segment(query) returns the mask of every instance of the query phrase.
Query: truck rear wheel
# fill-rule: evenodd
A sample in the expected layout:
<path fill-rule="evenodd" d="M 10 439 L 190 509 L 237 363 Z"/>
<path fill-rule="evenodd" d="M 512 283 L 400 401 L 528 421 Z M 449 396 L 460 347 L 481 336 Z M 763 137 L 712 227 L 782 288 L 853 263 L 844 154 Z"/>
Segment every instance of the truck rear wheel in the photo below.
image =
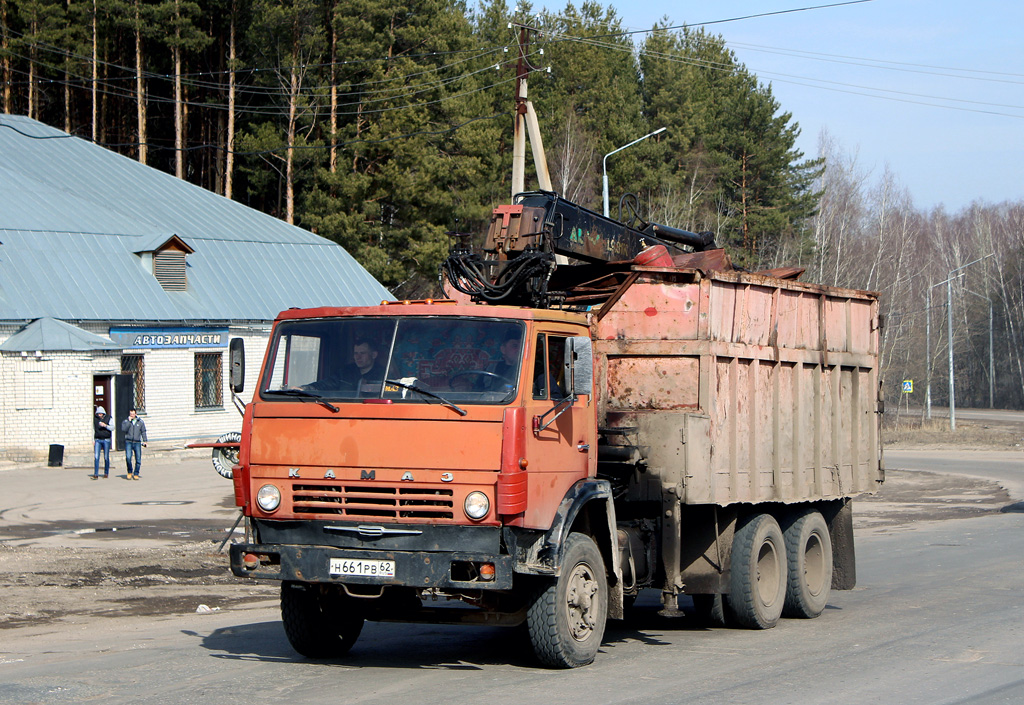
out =
<path fill-rule="evenodd" d="M 595 542 L 587 535 L 572 532 L 567 539 L 564 547 L 560 576 L 539 589 L 528 610 L 527 628 L 535 654 L 544 665 L 561 668 L 572 668 L 588 664 L 594 660 L 603 639 L 608 609 L 608 585 L 602 556 Z"/>
<path fill-rule="evenodd" d="M 788 580 L 783 614 L 788 617 L 813 618 L 821 614 L 829 599 L 832 577 L 832 546 L 827 524 L 819 511 L 812 510 L 800 515 L 785 528 L 784 537 L 788 561 Z"/>
<path fill-rule="evenodd" d="M 731 567 L 731 592 L 727 599 L 739 625 L 750 628 L 765 629 L 774 627 L 781 615 L 785 599 L 788 575 L 785 543 L 782 531 L 777 521 L 770 514 L 759 514 L 750 518 L 736 533 L 733 541 Z"/>
<path fill-rule="evenodd" d="M 326 591 L 317 585 L 291 582 L 283 582 L 281 588 L 281 609 L 283 625 L 290 644 L 298 653 L 309 658 L 327 658 L 339 656 L 348 652 L 359 636 L 364 622 L 363 617 L 356 614 L 354 600 L 342 592 L 334 590 Z"/>

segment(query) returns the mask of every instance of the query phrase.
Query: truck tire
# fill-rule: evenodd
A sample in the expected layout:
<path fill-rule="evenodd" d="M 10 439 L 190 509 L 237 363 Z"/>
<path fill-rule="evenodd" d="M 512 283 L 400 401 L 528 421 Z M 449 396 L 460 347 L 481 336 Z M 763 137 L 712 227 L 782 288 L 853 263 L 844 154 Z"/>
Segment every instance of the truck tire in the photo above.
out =
<path fill-rule="evenodd" d="M 783 614 L 788 617 L 811 618 L 819 616 L 827 604 L 830 593 L 833 561 L 831 540 L 827 524 L 819 511 L 811 510 L 796 517 L 784 530 L 784 538 L 788 560 L 788 581 Z"/>
<path fill-rule="evenodd" d="M 239 448 L 212 448 L 212 463 L 217 473 L 227 479 L 232 479 L 232 467 L 238 462 Z M 241 436 L 240 432 L 229 432 L 222 435 L 217 439 L 216 443 L 237 443 L 241 441 Z"/>
<path fill-rule="evenodd" d="M 364 623 L 363 617 L 356 615 L 352 599 L 340 591 L 322 592 L 318 585 L 283 581 L 281 588 L 281 606 L 282 620 L 287 637 L 293 648 L 302 655 L 309 658 L 330 658 L 346 654 L 358 638 Z"/>
<path fill-rule="evenodd" d="M 539 588 L 530 605 L 527 616 L 527 628 L 532 646 L 537 657 L 546 666 L 561 668 L 573 668 L 591 663 L 596 656 L 603 638 L 607 616 L 609 590 L 603 559 L 596 543 L 587 535 L 571 532 L 564 545 L 560 576 Z"/>
<path fill-rule="evenodd" d="M 728 603 L 739 625 L 747 628 L 764 629 L 774 627 L 781 615 L 785 599 L 788 575 L 785 543 L 782 531 L 777 521 L 770 514 L 758 514 L 751 517 L 735 534 L 732 548 L 730 593 Z"/>

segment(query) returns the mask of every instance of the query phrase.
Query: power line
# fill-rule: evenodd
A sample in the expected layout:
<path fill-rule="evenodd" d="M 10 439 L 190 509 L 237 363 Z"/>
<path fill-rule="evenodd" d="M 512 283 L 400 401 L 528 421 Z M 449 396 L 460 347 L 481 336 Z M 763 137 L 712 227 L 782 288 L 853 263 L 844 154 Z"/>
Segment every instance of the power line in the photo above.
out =
<path fill-rule="evenodd" d="M 189 152 L 210 149 L 240 156 L 259 156 L 290 151 L 320 151 L 360 144 L 381 144 L 418 136 L 436 136 L 452 133 L 475 122 L 513 116 L 512 110 L 491 115 L 475 117 L 453 126 L 436 130 L 421 130 L 380 139 L 355 139 L 329 144 L 294 145 L 290 147 L 286 145 L 270 149 L 248 151 L 230 150 L 220 145 L 207 144 L 193 145 L 181 149 L 156 143 L 129 142 L 125 143 L 95 143 L 100 146 L 110 148 L 140 147 L 144 145 L 149 149 L 174 152 L 178 151 Z M 41 139 L 18 130 L 14 130 L 28 137 Z M 66 138 L 72 136 L 67 134 L 58 136 Z M 0 122 L 0 126 L 8 126 Z"/>
<path fill-rule="evenodd" d="M 832 54 L 735 42 L 730 42 L 728 46 L 748 49 L 748 50 L 833 63 L 837 63 L 913 73 L 932 75 L 944 77 L 1019 85 L 1024 82 L 999 78 L 987 78 L 986 76 L 996 76 L 1019 78 L 1024 79 L 1024 74 L 912 63 Z M 949 72 L 957 72 L 977 74 L 985 74 L 985 76 L 965 76 Z"/>
<path fill-rule="evenodd" d="M 714 20 L 640 30 L 631 30 L 590 36 L 585 39 L 597 39 L 632 36 L 638 34 L 645 34 L 701 26 L 708 26 L 752 19 L 839 7 L 874 2 L 874 0 L 849 0 L 844 2 L 787 9 Z M 545 32 L 545 30 L 525 25 L 517 25 L 540 32 Z"/>
<path fill-rule="evenodd" d="M 325 62 L 310 64 L 282 65 L 266 67 L 246 67 L 216 71 L 181 73 L 181 77 L 209 75 L 227 75 L 233 72 L 237 73 L 267 71 L 284 71 L 299 68 L 322 68 L 373 63 L 385 63 L 403 60 L 471 53 L 490 53 L 506 50 L 505 45 L 486 48 L 476 48 L 461 50 L 422 52 L 417 54 L 397 54 L 392 56 L 362 59 L 344 59 L 332 62 Z M 93 62 L 92 57 L 76 53 L 61 47 L 43 42 L 26 40 L 27 35 L 10 28 L 6 28 L 8 35 L 22 38 L 23 44 L 46 50 L 68 58 L 73 58 L 89 64 Z M 103 60 L 96 60 L 98 65 L 114 68 L 133 74 L 136 68 L 121 65 Z M 144 76 L 154 78 L 172 78 L 166 74 L 143 71 Z M 452 65 L 462 62 L 454 62 Z M 134 75 L 129 78 L 133 80 Z"/>
<path fill-rule="evenodd" d="M 66 133 L 55 135 L 33 135 L 25 132 L 12 125 L 5 123 L 0 117 L 0 127 L 9 129 L 25 137 L 36 140 L 63 139 L 67 139 L 74 136 Z"/>
<path fill-rule="evenodd" d="M 355 110 L 339 110 L 334 113 L 339 116 L 375 114 L 426 107 L 489 90 L 516 80 L 514 76 L 480 87 L 446 96 L 430 101 L 415 102 L 375 109 L 366 109 L 362 107 L 370 104 L 391 101 L 421 94 L 472 76 L 494 70 L 494 65 L 449 79 L 444 83 L 427 85 L 417 90 L 404 94 L 380 97 L 370 100 L 339 104 L 339 107 L 360 106 Z M 173 98 L 149 93 L 146 97 L 147 103 L 170 105 L 179 103 L 193 108 L 226 110 L 228 106 L 223 103 L 214 103 L 203 100 L 187 100 L 177 101 Z M 277 107 L 235 107 L 235 115 L 259 115 L 280 117 L 288 114 L 289 110 L 287 104 Z M 93 82 L 90 78 L 68 73 L 81 81 L 81 83 L 51 78 L 43 79 L 39 83 L 74 86 L 86 88 Z M 104 94 L 137 101 L 139 95 L 137 91 L 113 86 L 105 86 Z M 284 100 L 294 99 L 289 93 L 282 91 L 272 96 Z M 13 67 L 12 73 L 28 77 L 28 72 Z M 298 96 L 305 97 L 318 94 L 303 90 Z M 51 65 L 36 61 L 36 65 L 55 68 Z"/>
<path fill-rule="evenodd" d="M 416 87 L 415 91 L 388 97 L 379 97 L 369 102 L 378 102 L 392 100 L 425 92 L 433 87 L 443 86 L 495 68 L 501 64 L 490 64 L 469 73 L 462 73 L 456 76 L 442 79 L 435 83 Z M 58 74 L 73 76 L 82 82 L 82 87 L 88 89 L 94 82 L 93 78 L 70 71 L 64 66 L 59 66 L 15 52 L 9 52 L 9 55 L 48 69 Z M 251 93 L 264 97 L 287 99 L 291 97 L 288 92 L 280 88 L 266 88 L 255 86 L 243 87 L 236 87 L 236 96 Z M 139 92 L 130 87 L 123 88 L 108 84 L 109 78 L 95 83 L 110 87 L 109 94 L 137 98 Z M 385 80 L 351 85 L 376 85 L 399 81 L 405 81 L 412 77 L 438 72 L 446 67 L 441 67 L 436 70 L 401 75 Z M 169 81 L 173 80 L 173 76 L 148 72 L 142 72 L 145 79 Z M 315 94 L 330 90 L 327 84 L 303 88 L 303 94 Z M 224 104 L 214 104 L 204 101 L 186 101 L 186 104 L 197 107 L 216 107 L 227 108 Z M 47 83 L 73 86 L 78 84 L 53 78 L 39 79 L 41 83 Z M 345 91 L 341 95 L 351 98 L 366 95 L 379 95 L 368 91 L 353 92 Z M 262 69 L 253 69 L 257 73 L 261 71 L 266 73 L 288 70 L 289 67 L 273 67 Z M 354 101 L 340 104 L 346 106 L 364 105 L 367 101 Z M 224 84 L 207 84 L 206 87 L 212 87 L 219 91 L 225 90 Z M 497 49 L 476 54 L 473 58 L 478 58 L 494 53 Z M 279 114 L 276 108 L 264 111 L 253 111 L 254 113 Z M 184 85 L 190 87 L 203 87 L 203 85 L 185 81 Z M 22 75 L 27 75 L 27 72 L 12 69 Z M 132 76 L 125 79 L 135 81 L 136 77 Z"/>
<path fill-rule="evenodd" d="M 755 77 L 768 76 L 775 77 L 779 82 L 820 89 L 919 105 L 1023 119 L 1024 115 L 952 105 L 916 100 L 920 98 L 932 100 L 1020 110 L 1024 110 L 1023 105 L 1002 104 L 893 90 L 774 72 L 750 72 Z M 642 49 L 636 50 L 609 43 L 596 41 L 588 37 L 576 37 L 566 34 L 548 33 L 559 41 L 574 42 L 606 49 L 671 61 L 727 73 L 737 73 L 742 66 L 723 62 L 713 62 L 701 59 L 663 52 L 653 52 Z M 894 95 L 881 95 L 877 93 L 889 93 Z"/>

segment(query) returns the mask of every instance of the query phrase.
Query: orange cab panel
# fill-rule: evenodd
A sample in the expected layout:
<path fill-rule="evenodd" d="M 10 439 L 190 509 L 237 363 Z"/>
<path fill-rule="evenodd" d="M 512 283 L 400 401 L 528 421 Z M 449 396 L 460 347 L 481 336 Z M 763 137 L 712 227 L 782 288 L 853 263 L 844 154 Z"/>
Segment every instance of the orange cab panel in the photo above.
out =
<path fill-rule="evenodd" d="M 257 465 L 314 466 L 331 467 L 461 470 L 499 470 L 501 453 L 501 423 L 467 421 L 463 419 L 449 421 L 405 419 L 301 418 L 255 418 L 253 424 L 250 464 Z"/>

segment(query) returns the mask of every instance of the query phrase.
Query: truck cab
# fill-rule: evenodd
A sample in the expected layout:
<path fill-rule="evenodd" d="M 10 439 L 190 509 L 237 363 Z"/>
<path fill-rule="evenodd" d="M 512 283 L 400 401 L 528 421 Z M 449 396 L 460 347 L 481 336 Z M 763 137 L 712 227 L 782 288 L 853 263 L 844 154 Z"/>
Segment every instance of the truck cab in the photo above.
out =
<path fill-rule="evenodd" d="M 239 576 L 282 580 L 286 630 L 295 647 L 308 655 L 332 652 L 346 640 L 313 633 L 325 610 L 343 605 L 367 618 L 519 624 L 527 618 L 530 591 L 522 587 L 531 575 L 556 576 L 563 536 L 580 502 L 565 498 L 596 498 L 612 510 L 607 483 L 596 479 L 596 416 L 589 331 L 585 314 L 511 307 L 460 305 L 450 301 L 395 302 L 375 307 L 289 310 L 277 317 L 254 398 L 245 411 L 239 462 L 233 474 L 236 498 L 248 518 L 248 542 L 232 546 L 232 570 Z M 424 608 L 424 597 L 464 601 L 468 610 Z M 611 565 L 611 520 L 603 519 L 605 555 Z M 584 615 L 584 631 L 593 631 L 598 619 Z"/>

